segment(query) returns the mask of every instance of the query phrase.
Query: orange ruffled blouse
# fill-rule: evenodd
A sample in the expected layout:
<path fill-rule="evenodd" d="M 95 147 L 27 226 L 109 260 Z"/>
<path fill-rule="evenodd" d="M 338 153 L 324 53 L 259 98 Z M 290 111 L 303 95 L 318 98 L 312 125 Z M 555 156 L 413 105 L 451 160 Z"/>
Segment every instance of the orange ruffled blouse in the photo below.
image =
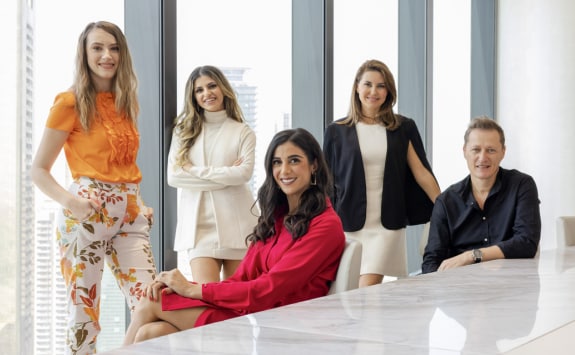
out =
<path fill-rule="evenodd" d="M 70 133 L 64 145 L 64 151 L 73 179 L 83 176 L 109 182 L 140 183 L 142 176 L 136 161 L 139 145 L 139 134 L 136 127 L 125 115 L 121 115 L 116 112 L 114 95 L 108 92 L 98 93 L 96 100 L 96 109 L 99 115 L 92 123 L 89 132 L 84 131 L 75 108 L 75 95 L 71 91 L 57 94 L 45 125 L 48 128 L 66 131 Z"/>

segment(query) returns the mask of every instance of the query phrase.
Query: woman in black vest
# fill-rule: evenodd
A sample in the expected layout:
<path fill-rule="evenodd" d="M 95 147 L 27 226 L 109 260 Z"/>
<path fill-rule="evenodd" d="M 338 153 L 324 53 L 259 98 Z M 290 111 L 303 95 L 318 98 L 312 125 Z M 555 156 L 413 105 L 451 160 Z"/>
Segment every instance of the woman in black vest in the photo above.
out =
<path fill-rule="evenodd" d="M 399 277 L 407 275 L 405 226 L 429 222 L 433 203 L 441 191 L 427 159 L 422 141 L 414 120 L 394 113 L 392 109 L 398 97 L 393 76 L 385 64 L 377 60 L 368 60 L 361 65 L 357 72 L 352 88 L 350 109 L 347 117 L 337 120 L 327 127 L 324 139 L 324 152 L 335 182 L 335 190 L 331 200 L 341 219 L 347 238 L 359 240 L 363 246 L 360 287 L 381 283 L 385 275 Z"/>

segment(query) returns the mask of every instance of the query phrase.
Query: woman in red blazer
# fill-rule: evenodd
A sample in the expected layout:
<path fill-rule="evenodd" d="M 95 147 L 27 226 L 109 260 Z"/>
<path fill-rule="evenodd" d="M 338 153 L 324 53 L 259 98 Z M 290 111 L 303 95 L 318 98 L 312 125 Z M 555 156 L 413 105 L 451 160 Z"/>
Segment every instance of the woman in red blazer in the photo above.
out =
<path fill-rule="evenodd" d="M 125 345 L 199 326 L 326 295 L 335 276 L 345 244 L 345 238 L 341 222 L 331 205 L 328 196 L 332 187 L 331 178 L 320 145 L 310 133 L 301 128 L 278 132 L 271 142 L 265 157 L 266 179 L 258 193 L 261 215 L 256 226 L 247 239 L 250 244 L 246 255 L 235 273 L 225 281 L 201 284 L 189 283 L 178 269 L 160 273 L 158 278 L 146 290 L 146 295 L 134 313 L 125 338 Z"/>

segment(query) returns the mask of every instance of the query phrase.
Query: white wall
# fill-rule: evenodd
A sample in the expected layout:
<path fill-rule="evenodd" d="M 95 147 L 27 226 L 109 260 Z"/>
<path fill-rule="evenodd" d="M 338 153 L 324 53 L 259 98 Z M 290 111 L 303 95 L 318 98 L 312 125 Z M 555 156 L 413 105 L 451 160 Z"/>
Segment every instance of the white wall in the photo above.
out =
<path fill-rule="evenodd" d="M 538 186 L 541 203 L 542 225 L 541 249 L 555 248 L 555 218 L 560 215 L 575 215 L 575 24 L 575 0 L 500 0 L 498 4 L 497 89 L 497 119 L 505 130 L 507 141 L 507 154 L 501 166 L 508 168 L 516 168 L 533 176 Z"/>

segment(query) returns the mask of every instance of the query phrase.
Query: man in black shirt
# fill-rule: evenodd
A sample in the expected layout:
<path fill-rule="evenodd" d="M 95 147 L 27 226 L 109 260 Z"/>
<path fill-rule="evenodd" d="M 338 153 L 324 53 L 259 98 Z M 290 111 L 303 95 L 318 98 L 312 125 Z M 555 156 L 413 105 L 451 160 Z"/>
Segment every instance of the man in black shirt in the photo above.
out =
<path fill-rule="evenodd" d="M 537 187 L 532 177 L 516 170 L 501 169 L 500 164 L 505 154 L 505 139 L 503 129 L 493 120 L 486 117 L 479 117 L 471 121 L 465 134 L 463 150 L 470 174 L 463 180 L 451 186 L 436 199 L 431 218 L 429 235 L 423 258 L 422 273 L 438 271 L 484 261 L 506 258 L 531 258 L 536 255 L 540 239 L 541 222 Z"/>

